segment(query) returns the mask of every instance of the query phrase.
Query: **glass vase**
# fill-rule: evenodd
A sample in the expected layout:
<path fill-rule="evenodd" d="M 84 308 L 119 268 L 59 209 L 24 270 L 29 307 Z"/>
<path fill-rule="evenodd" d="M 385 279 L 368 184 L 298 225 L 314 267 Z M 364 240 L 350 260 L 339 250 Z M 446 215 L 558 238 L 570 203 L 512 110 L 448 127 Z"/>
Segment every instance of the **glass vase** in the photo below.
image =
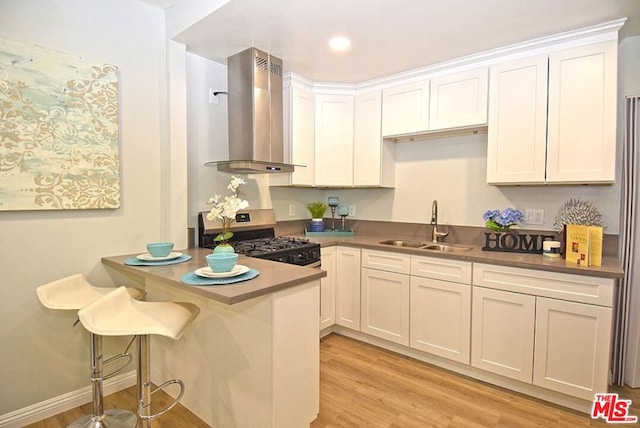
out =
<path fill-rule="evenodd" d="M 236 252 L 232 245 L 225 241 L 222 241 L 222 242 L 215 247 L 214 246 L 213 252 L 214 254 L 223 253 L 232 253 Z"/>

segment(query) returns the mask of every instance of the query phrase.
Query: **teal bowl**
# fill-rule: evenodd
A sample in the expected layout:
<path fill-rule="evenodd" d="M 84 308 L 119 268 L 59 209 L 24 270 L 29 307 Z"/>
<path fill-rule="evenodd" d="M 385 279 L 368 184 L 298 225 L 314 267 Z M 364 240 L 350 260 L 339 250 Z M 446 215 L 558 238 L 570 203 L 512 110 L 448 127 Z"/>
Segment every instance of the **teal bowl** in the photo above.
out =
<path fill-rule="evenodd" d="M 216 273 L 224 273 L 232 271 L 236 264 L 238 259 L 238 253 L 214 253 L 206 255 L 206 259 L 207 263 L 212 271 Z"/>
<path fill-rule="evenodd" d="M 147 249 L 150 255 L 154 257 L 165 257 L 169 255 L 174 247 L 174 243 L 170 242 L 156 242 L 147 244 Z"/>

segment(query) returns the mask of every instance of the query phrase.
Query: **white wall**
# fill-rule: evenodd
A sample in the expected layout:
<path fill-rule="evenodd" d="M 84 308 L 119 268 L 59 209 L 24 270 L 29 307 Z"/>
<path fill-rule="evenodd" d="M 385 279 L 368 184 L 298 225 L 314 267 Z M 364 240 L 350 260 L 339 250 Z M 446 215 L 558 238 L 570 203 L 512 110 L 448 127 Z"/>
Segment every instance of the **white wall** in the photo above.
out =
<path fill-rule="evenodd" d="M 119 69 L 119 92 L 121 184 L 121 208 L 114 210 L 0 212 L 0 367 L 0 415 L 89 385 L 88 376 L 88 336 L 81 326 L 71 327 L 76 315 L 44 310 L 34 294 L 38 285 L 77 272 L 85 273 L 95 284 L 111 284 L 112 280 L 100 262 L 102 256 L 143 252 L 145 243 L 172 235 L 172 231 L 163 228 L 160 220 L 166 208 L 161 205 L 161 161 L 161 140 L 166 140 L 166 110 L 161 89 L 166 84 L 164 15 L 162 11 L 138 1 L 120 0 L 24 0 L 0 2 L 0 37 L 36 44 L 91 59 L 117 65 Z M 114 342 L 107 338 L 104 345 L 110 353 L 115 349 Z"/>

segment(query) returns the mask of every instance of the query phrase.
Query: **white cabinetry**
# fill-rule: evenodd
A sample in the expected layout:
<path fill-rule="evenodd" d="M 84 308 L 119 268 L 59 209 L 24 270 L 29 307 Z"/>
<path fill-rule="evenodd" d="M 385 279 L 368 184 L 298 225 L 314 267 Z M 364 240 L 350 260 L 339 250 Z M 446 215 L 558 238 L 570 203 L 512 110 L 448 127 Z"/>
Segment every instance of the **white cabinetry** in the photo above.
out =
<path fill-rule="evenodd" d="M 612 319 L 612 308 L 537 297 L 534 371 L 533 384 L 589 400 L 593 399 L 595 393 L 607 392 L 611 325 Z"/>
<path fill-rule="evenodd" d="M 368 334 L 407 346 L 409 342 L 409 313 L 410 293 L 409 286 L 410 256 L 405 254 L 367 250 L 362 250 L 361 317 L 361 331 Z"/>
<path fill-rule="evenodd" d="M 355 98 L 354 138 L 353 155 L 353 186 L 357 187 L 374 186 L 393 187 L 395 180 L 395 144 L 388 141 L 383 141 L 381 132 L 382 110 L 382 91 L 373 91 L 365 93 L 357 94 Z"/>
<path fill-rule="evenodd" d="M 338 325 L 356 330 L 360 330 L 360 300 L 361 250 L 358 248 L 344 247 L 338 246 L 336 249 L 336 310 L 335 318 Z"/>
<path fill-rule="evenodd" d="M 320 292 L 320 331 L 335 324 L 335 297 L 336 275 L 336 246 L 330 246 L 321 248 L 321 254 L 322 270 L 327 271 L 327 276 L 321 279 Z"/>
<path fill-rule="evenodd" d="M 491 67 L 488 128 L 487 171 L 487 182 L 493 184 L 514 183 L 543 184 L 545 179 L 546 134 L 547 116 L 547 79 L 548 55 L 542 55 L 499 64 Z"/>
<path fill-rule="evenodd" d="M 407 84 L 386 89 L 383 90 L 383 101 L 382 132 L 383 136 L 390 136 L 423 132 L 429 130 L 429 80 L 424 80 L 419 82 Z"/>
<path fill-rule="evenodd" d="M 410 306 L 410 347 L 469 365 L 471 317 L 471 263 L 446 259 L 416 256 L 411 257 Z"/>
<path fill-rule="evenodd" d="M 489 106 L 487 169 L 487 181 L 492 184 L 587 183 L 606 183 L 615 181 L 616 124 L 617 42 L 613 40 L 556 51 L 549 54 L 502 63 L 491 67 Z"/>
<path fill-rule="evenodd" d="M 431 78 L 430 87 L 429 130 L 438 130 L 450 128 L 459 128 L 486 124 L 487 120 L 488 88 L 488 67 L 459 72 Z"/>
<path fill-rule="evenodd" d="M 479 368 L 583 399 L 592 400 L 595 393 L 607 391 L 608 379 L 613 300 L 615 280 L 482 264 L 473 264 L 473 282 L 472 365 Z"/>
<path fill-rule="evenodd" d="M 285 156 L 291 163 L 305 166 L 296 168 L 292 174 L 276 174 L 271 176 L 270 183 L 276 185 L 287 185 L 310 186 L 314 183 L 315 170 L 314 99 L 311 82 L 307 82 L 295 75 L 290 74 L 284 83 L 283 96 L 283 115 L 284 119 L 283 134 L 285 145 Z"/>
<path fill-rule="evenodd" d="M 602 43 L 573 48 L 552 53 L 549 58 L 549 104 L 547 158 L 547 181 L 558 183 L 581 182 L 611 182 L 615 181 L 616 126 L 617 41 L 608 41 Z"/>
<path fill-rule="evenodd" d="M 471 365 L 478 368 L 531 384 L 532 378 L 534 341 L 535 309 L 535 297 L 528 295 L 475 287 L 473 293 L 473 317 L 472 350 Z"/>
<path fill-rule="evenodd" d="M 348 95 L 315 94 L 315 186 L 342 186 L 353 181 L 353 143 L 354 121 L 354 96 Z"/>

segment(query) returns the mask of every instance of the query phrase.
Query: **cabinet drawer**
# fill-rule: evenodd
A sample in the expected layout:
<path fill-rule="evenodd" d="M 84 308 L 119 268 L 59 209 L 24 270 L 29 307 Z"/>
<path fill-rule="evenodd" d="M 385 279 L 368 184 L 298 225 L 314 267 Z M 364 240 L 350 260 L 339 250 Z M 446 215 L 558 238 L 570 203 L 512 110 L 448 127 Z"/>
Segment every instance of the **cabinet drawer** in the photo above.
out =
<path fill-rule="evenodd" d="M 411 256 L 407 254 L 369 250 L 362 250 L 362 267 L 405 274 L 410 274 L 410 264 Z"/>
<path fill-rule="evenodd" d="M 467 284 L 471 284 L 472 264 L 468 262 L 438 258 L 419 256 L 412 256 L 411 261 L 411 275 Z"/>
<path fill-rule="evenodd" d="M 473 284 L 478 286 L 558 299 L 598 305 L 612 307 L 615 282 L 614 279 L 593 277 L 520 268 L 473 263 Z"/>

